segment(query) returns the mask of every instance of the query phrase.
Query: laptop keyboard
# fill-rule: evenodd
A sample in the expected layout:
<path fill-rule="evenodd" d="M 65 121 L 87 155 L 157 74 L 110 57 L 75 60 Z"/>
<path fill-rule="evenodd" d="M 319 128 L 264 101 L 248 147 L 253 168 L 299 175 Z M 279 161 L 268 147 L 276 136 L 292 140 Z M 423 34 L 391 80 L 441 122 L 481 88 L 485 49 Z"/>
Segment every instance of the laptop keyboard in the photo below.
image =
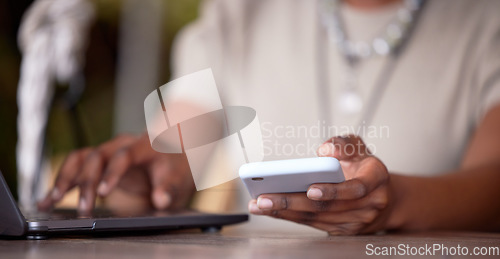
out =
<path fill-rule="evenodd" d="M 50 212 L 33 211 L 33 212 L 22 212 L 27 221 L 40 221 L 63 220 L 85 219 L 94 218 L 120 218 L 143 217 L 165 217 L 179 215 L 187 216 L 190 215 L 196 215 L 200 213 L 192 210 L 164 211 L 139 212 L 133 213 L 114 213 L 109 210 L 98 208 L 93 211 L 91 215 L 84 215 L 78 214 L 77 210 L 73 209 L 56 209 Z"/>
<path fill-rule="evenodd" d="M 39 211 L 29 212 L 23 213 L 25 217 L 28 221 L 42 221 L 61 220 L 78 219 L 101 218 L 109 218 L 114 216 L 111 212 L 103 210 L 97 210 L 92 213 L 92 215 L 79 215 L 76 210 L 68 209 L 58 209 L 51 212 L 43 212 Z"/>

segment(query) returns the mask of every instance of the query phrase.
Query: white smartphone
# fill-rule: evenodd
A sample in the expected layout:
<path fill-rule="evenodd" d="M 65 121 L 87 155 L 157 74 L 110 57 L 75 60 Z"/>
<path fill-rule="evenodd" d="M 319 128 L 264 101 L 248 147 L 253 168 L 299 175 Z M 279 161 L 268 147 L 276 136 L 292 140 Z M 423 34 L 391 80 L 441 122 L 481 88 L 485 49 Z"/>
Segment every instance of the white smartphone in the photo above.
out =
<path fill-rule="evenodd" d="M 250 163 L 242 165 L 239 170 L 239 175 L 250 194 L 252 198 L 256 199 L 260 195 L 266 193 L 283 193 L 306 192 L 309 186 L 314 183 L 340 183 L 346 181 L 339 162 L 336 158 L 328 157 L 317 157 L 315 158 L 309 158 L 271 161 Z"/>

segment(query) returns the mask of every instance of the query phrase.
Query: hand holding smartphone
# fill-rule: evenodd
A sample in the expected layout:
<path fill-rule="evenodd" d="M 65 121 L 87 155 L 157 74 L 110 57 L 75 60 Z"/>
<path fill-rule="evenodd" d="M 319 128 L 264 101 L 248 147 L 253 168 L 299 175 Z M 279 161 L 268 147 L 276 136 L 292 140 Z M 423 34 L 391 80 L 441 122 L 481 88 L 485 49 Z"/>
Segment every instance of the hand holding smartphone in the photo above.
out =
<path fill-rule="evenodd" d="M 283 193 L 306 192 L 310 185 L 316 183 L 340 183 L 346 181 L 339 162 L 336 158 L 330 157 L 317 157 L 315 158 L 309 158 L 271 161 L 250 163 L 242 165 L 239 170 L 239 175 L 254 200 L 260 195 L 266 193 Z"/>

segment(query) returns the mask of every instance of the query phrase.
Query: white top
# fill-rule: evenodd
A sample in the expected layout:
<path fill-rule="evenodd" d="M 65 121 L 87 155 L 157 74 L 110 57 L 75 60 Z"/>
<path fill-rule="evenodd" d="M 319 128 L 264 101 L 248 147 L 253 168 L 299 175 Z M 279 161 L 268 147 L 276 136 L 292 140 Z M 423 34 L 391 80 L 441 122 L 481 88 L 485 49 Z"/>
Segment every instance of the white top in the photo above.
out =
<path fill-rule="evenodd" d="M 213 70 L 224 105 L 244 105 L 252 107 L 257 111 L 262 127 L 266 160 L 283 159 L 315 156 L 315 149 L 334 133 L 356 132 L 364 138 L 372 150 L 386 165 L 391 172 L 416 175 L 437 175 L 458 168 L 473 131 L 487 111 L 500 100 L 500 1 L 463 0 L 449 1 L 439 0 L 427 1 L 420 19 L 404 51 L 400 56 L 377 105 L 370 124 L 357 125 L 361 115 L 347 116 L 337 109 L 336 100 L 342 87 L 342 74 L 345 64 L 336 46 L 328 41 L 325 29 L 319 20 L 316 1 L 306 0 L 251 0 L 211 0 L 204 3 L 200 18 L 181 32 L 175 44 L 173 66 L 176 77 L 209 67 Z M 368 13 L 343 6 L 341 12 L 345 19 L 348 33 L 355 40 L 371 40 L 395 17 L 399 3 L 374 12 Z M 359 73 L 359 90 L 365 104 L 374 93 L 374 83 L 388 58 L 375 57 L 362 62 Z M 326 58 L 329 77 L 323 86 L 317 72 L 320 65 L 316 53 L 318 46 L 327 46 L 318 52 Z M 320 107 L 318 98 L 322 86 L 328 89 L 329 107 Z M 331 118 L 320 118 L 319 109 L 330 109 Z M 331 132 L 322 134 L 321 130 L 329 127 Z"/>

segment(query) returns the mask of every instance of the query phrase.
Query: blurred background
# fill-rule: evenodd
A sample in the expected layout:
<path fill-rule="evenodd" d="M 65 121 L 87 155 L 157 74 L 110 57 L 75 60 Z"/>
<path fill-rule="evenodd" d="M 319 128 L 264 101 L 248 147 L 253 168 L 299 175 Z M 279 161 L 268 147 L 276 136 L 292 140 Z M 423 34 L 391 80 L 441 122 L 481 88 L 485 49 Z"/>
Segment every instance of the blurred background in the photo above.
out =
<path fill-rule="evenodd" d="M 169 61 L 172 42 L 179 29 L 197 17 L 199 0 L 122 0 L 94 0 L 90 1 L 94 8 L 94 16 L 90 26 L 82 71 L 85 80 L 82 94 L 74 108 L 68 108 L 66 97 L 68 92 L 69 84 L 56 82 L 50 108 L 45 136 L 44 151 L 53 171 L 60 164 L 68 152 L 79 147 L 99 144 L 122 132 L 140 133 L 145 127 L 142 113 L 135 114 L 136 118 L 120 119 L 127 115 L 127 110 L 141 106 L 145 96 L 153 89 L 169 81 L 170 77 Z M 17 195 L 16 158 L 17 124 L 18 107 L 16 102 L 22 57 L 18 42 L 18 33 L 24 14 L 34 1 L 24 0 L 0 0 L 0 167 L 14 195 Z M 119 94 L 125 92 L 119 90 L 129 88 L 142 83 L 139 92 L 127 91 L 128 95 Z M 131 97 L 139 101 L 127 106 Z M 73 130 L 75 126 L 82 128 L 79 132 Z M 151 44 L 139 44 L 143 41 Z M 129 29 L 130 25 L 137 27 Z"/>

